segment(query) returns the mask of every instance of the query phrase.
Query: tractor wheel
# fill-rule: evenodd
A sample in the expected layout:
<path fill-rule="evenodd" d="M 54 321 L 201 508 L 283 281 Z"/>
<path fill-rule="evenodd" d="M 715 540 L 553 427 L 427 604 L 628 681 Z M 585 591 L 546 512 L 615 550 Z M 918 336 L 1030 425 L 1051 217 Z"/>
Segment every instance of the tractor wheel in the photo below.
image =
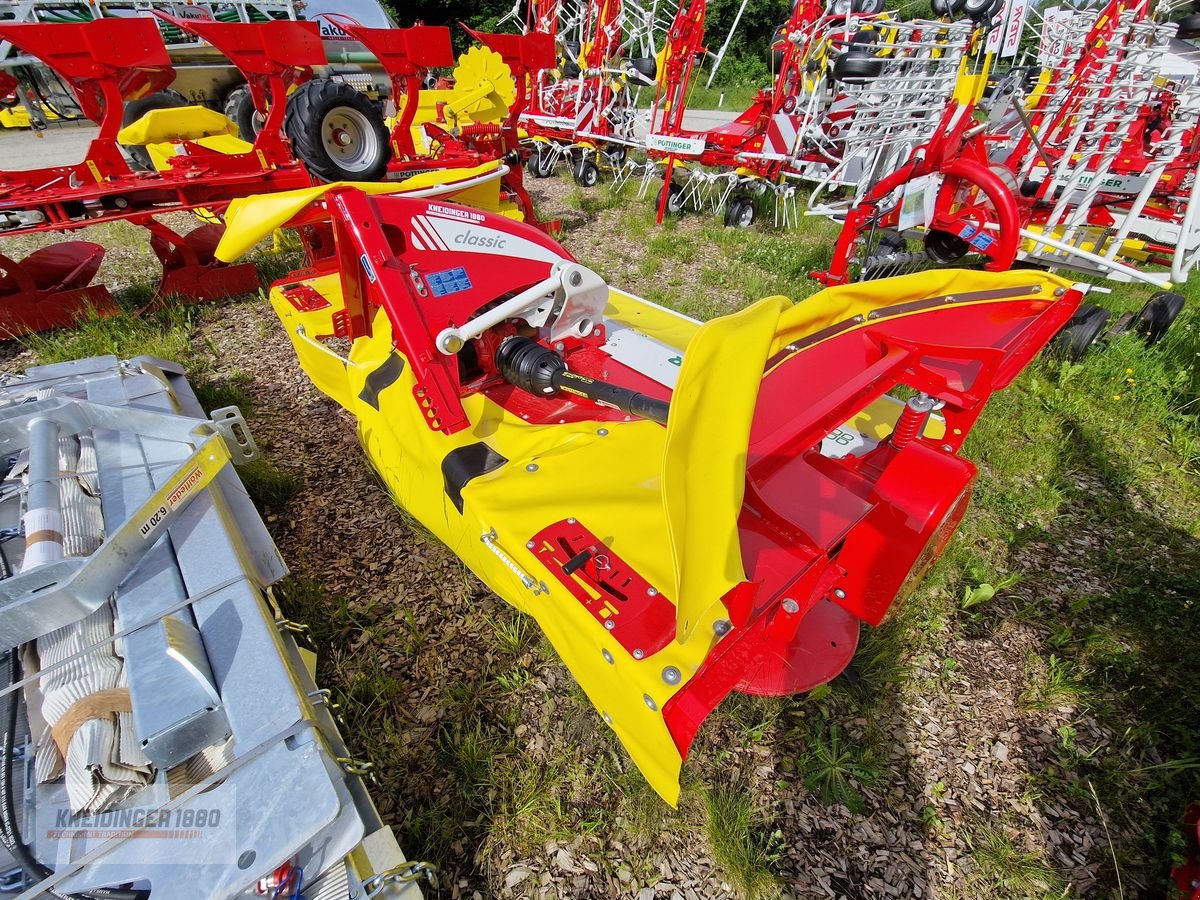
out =
<path fill-rule="evenodd" d="M 834 79 L 852 84 L 860 84 L 880 76 L 883 71 L 883 60 L 863 52 L 850 51 L 842 54 L 835 60 L 832 73 Z"/>
<path fill-rule="evenodd" d="M 1082 360 L 1092 346 L 1101 336 L 1110 317 L 1109 311 L 1101 307 L 1086 304 L 1081 306 L 1069 322 L 1055 337 L 1050 344 L 1053 352 L 1074 362 Z"/>
<path fill-rule="evenodd" d="M 590 188 L 595 186 L 599 181 L 600 174 L 597 164 L 589 157 L 585 157 L 574 167 L 573 176 L 575 181 L 579 186 Z"/>
<path fill-rule="evenodd" d="M 621 144 L 615 144 L 605 151 L 605 155 L 610 166 L 614 168 L 620 168 L 624 163 L 628 154 L 628 147 Z"/>
<path fill-rule="evenodd" d="M 676 216 L 682 215 L 685 209 L 684 194 L 684 190 L 683 186 L 672 181 L 667 188 L 666 212 L 671 215 Z"/>
<path fill-rule="evenodd" d="M 380 110 L 364 95 L 345 83 L 320 78 L 300 86 L 288 99 L 284 127 L 296 157 L 304 163 L 310 174 L 325 182 L 346 181 L 377 181 L 385 173 L 390 154 L 388 135 Z"/>
<path fill-rule="evenodd" d="M 724 223 L 727 227 L 742 228 L 748 228 L 755 220 L 756 209 L 753 200 L 747 197 L 734 197 L 727 204 L 724 217 Z"/>
<path fill-rule="evenodd" d="M 132 124 L 149 112 L 160 109 L 177 108 L 187 106 L 188 102 L 184 96 L 174 91 L 166 90 L 151 94 L 143 98 L 126 102 L 122 116 L 122 127 Z M 153 172 L 154 167 L 146 147 L 131 145 L 122 145 L 136 168 Z"/>
<path fill-rule="evenodd" d="M 1177 21 L 1177 38 L 1185 40 L 1191 40 L 1200 37 L 1200 13 L 1193 13 L 1182 18 Z"/>
<path fill-rule="evenodd" d="M 1163 291 L 1154 294 L 1145 305 L 1135 320 L 1135 328 L 1145 341 L 1146 346 L 1152 346 L 1161 340 L 1183 309 L 1185 300 L 1181 294 Z"/>
<path fill-rule="evenodd" d="M 225 116 L 231 120 L 237 126 L 239 138 L 248 142 L 254 142 L 264 123 L 264 119 L 255 108 L 250 89 L 246 84 L 236 88 L 227 95 L 223 109 Z"/>

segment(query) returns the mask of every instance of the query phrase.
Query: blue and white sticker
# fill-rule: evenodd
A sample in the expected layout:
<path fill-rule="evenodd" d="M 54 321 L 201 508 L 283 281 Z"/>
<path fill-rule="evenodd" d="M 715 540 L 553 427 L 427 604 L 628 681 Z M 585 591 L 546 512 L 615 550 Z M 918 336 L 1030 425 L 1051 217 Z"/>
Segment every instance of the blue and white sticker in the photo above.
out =
<path fill-rule="evenodd" d="M 376 280 L 376 276 L 371 263 L 367 255 L 363 253 L 360 257 L 361 264 L 369 280 L 373 284 Z"/>
<path fill-rule="evenodd" d="M 441 297 L 471 289 L 472 284 L 466 271 L 462 266 L 427 275 L 426 280 L 434 297 Z"/>

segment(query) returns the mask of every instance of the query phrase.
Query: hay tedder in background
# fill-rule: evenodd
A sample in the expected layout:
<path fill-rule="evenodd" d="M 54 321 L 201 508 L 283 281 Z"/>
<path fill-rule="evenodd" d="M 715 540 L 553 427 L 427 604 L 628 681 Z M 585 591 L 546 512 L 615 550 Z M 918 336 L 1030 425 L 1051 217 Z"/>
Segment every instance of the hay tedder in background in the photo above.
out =
<path fill-rule="evenodd" d="M 680 768 L 702 720 L 731 692 L 788 696 L 835 678 L 855 653 L 861 623 L 878 624 L 897 597 L 905 595 L 944 546 L 965 512 L 976 470 L 959 450 L 992 392 L 1005 387 L 1074 313 L 1081 294 L 1067 282 L 1045 274 L 949 272 L 826 291 L 797 305 L 777 296 L 704 325 L 611 287 L 541 231 L 503 216 L 402 197 L 371 197 L 351 187 L 329 186 L 322 201 L 334 232 L 326 257 L 274 285 L 269 298 L 314 385 L 356 415 L 366 451 L 399 502 L 446 543 L 501 597 L 534 617 L 650 783 L 670 803 L 678 798 Z M 217 255 L 228 260 L 276 223 L 262 221 L 272 198 L 250 198 L 230 207 L 230 229 Z"/>
<path fill-rule="evenodd" d="M 653 86 L 656 74 L 654 17 L 627 0 L 587 0 L 577 9 L 558 0 L 530 3 L 528 28 L 551 29 L 543 33 L 557 35 L 564 53 L 556 68 L 543 69 L 535 80 L 529 106 L 520 119 L 531 146 L 527 170 L 535 177 L 549 177 L 563 159 L 568 161 L 576 182 L 588 188 L 599 183 L 602 172 L 613 173 L 622 165 L 629 150 L 640 145 L 638 96 L 642 87 Z"/>
<path fill-rule="evenodd" d="M 1200 160 L 1196 126 L 1200 123 L 1200 88 L 1194 56 L 1179 55 L 1175 23 L 1157 24 L 1141 1 L 1114 0 L 1100 9 L 1054 14 L 1042 45 L 1043 61 L 1029 69 L 1016 68 L 998 85 L 987 110 L 974 103 L 956 103 L 947 109 L 934 135 L 893 168 L 880 170 L 850 203 L 824 210 L 845 219 L 830 268 L 816 277 L 829 285 L 942 266 L 980 265 L 996 272 L 1020 263 L 1166 287 L 1185 280 L 1200 254 L 1196 175 Z M 1182 308 L 1182 296 L 1160 293 L 1138 319 L 1148 338 L 1157 339 Z M 1079 352 L 1106 329 L 1108 312 L 1092 306 L 1074 326 Z"/>
<path fill-rule="evenodd" d="M 0 854 L 5 896 L 166 900 L 369 897 L 419 900 L 429 867 L 407 861 L 367 795 L 370 764 L 350 757 L 328 693 L 314 685 L 316 655 L 306 647 L 305 628 L 282 618 L 270 589 L 288 571 L 234 468 L 258 453 L 245 422 L 232 406 L 206 416 L 180 368 L 160 359 L 100 357 L 37 367 L 0 381 L 0 453 L 6 461 L 0 480 L 0 733 Z"/>
<path fill-rule="evenodd" d="M 855 185 L 929 137 L 949 99 L 979 90 L 987 67 L 976 51 L 982 32 L 977 24 L 995 13 L 994 4 L 983 4 L 961 21 L 899 21 L 882 12 L 881 4 L 857 2 L 826 9 L 822 2 L 798 1 L 771 50 L 775 78 L 734 121 L 703 131 L 688 130 L 683 124 L 694 64 L 703 42 L 704 0 L 696 0 L 680 9 L 667 44 L 664 76 L 652 112 L 646 165 L 629 173 L 642 177 L 642 195 L 659 186 L 659 214 L 708 210 L 724 217 L 726 224 L 745 227 L 754 221 L 760 196 L 773 198 L 775 225 L 794 225 L 800 219 L 800 184 L 818 183 L 817 194 Z"/>

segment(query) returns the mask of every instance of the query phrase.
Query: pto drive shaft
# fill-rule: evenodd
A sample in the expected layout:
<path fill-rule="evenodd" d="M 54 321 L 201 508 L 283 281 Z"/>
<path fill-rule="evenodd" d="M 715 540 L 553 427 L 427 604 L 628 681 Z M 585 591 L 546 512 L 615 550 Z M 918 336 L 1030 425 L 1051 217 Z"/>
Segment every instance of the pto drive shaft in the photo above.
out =
<path fill-rule="evenodd" d="M 496 356 L 496 361 L 500 374 L 513 385 L 536 396 L 551 396 L 564 392 L 584 397 L 596 403 L 666 425 L 669 408 L 668 402 L 625 388 L 570 372 L 564 359 L 553 350 L 525 337 L 511 336 L 503 342 Z"/>

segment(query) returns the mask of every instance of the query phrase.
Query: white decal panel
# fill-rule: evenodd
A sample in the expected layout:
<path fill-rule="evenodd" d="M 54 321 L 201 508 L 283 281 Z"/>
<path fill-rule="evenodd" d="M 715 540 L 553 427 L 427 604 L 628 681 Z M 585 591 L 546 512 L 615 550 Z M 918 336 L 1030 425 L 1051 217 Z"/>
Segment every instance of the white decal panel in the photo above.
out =
<path fill-rule="evenodd" d="M 451 218 L 439 213 L 435 215 L 431 207 L 430 214 L 414 216 L 411 221 L 410 239 L 417 250 L 478 253 L 554 263 L 565 260 L 562 256 L 543 246 L 519 236 L 487 226 L 470 217 L 459 217 L 454 209 L 455 217 Z"/>
<path fill-rule="evenodd" d="M 669 388 L 675 388 L 682 362 L 682 353 L 677 349 L 626 327 L 610 322 L 607 341 L 601 348 L 619 362 Z"/>

